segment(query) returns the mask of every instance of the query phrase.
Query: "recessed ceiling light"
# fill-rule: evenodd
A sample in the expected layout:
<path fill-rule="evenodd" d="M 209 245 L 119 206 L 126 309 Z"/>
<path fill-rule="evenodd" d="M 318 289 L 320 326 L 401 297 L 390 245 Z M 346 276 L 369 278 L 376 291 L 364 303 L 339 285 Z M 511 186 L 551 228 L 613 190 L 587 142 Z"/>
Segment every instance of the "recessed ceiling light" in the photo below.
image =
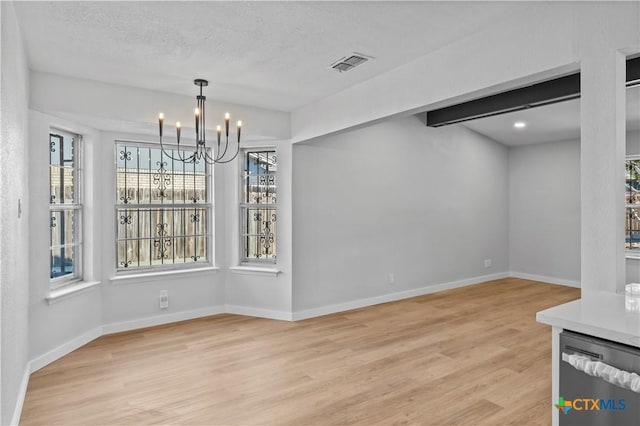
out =
<path fill-rule="evenodd" d="M 515 128 L 518 129 L 522 129 L 526 127 L 528 125 L 524 122 L 522 121 L 518 121 L 513 124 L 514 129 Z"/>

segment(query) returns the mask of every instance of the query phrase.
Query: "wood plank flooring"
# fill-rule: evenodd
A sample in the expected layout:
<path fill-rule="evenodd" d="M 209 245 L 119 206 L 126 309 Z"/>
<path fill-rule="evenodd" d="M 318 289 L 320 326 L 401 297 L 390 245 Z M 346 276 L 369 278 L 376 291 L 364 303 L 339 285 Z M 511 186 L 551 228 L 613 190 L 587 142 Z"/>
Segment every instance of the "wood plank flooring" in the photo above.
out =
<path fill-rule="evenodd" d="M 579 298 L 577 289 L 510 278 L 293 323 L 231 315 L 222 315 L 101 337 L 31 375 L 21 425 L 123 424 L 230 425 L 261 425 L 414 424 L 437 425 L 545 425 L 550 423 L 551 391 L 551 328 L 534 322 L 536 311 Z"/>

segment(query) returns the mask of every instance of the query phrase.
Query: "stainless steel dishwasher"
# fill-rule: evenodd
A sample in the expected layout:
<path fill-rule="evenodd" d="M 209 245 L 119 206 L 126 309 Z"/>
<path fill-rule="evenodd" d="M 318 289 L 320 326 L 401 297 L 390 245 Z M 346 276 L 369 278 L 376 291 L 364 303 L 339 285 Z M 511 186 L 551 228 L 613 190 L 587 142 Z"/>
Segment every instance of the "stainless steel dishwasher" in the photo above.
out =
<path fill-rule="evenodd" d="M 564 330 L 560 335 L 560 355 L 559 400 L 554 403 L 559 411 L 559 425 L 567 425 L 586 426 L 590 425 L 613 426 L 621 425 L 640 426 L 640 348 L 629 346 Z"/>

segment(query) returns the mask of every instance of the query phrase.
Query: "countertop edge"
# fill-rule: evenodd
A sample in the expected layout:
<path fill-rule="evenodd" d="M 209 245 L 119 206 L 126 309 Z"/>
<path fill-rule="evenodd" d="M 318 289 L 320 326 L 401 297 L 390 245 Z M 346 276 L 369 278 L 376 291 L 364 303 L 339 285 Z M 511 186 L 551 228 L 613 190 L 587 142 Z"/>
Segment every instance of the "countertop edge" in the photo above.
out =
<path fill-rule="evenodd" d="M 635 327 L 631 329 L 625 328 L 623 319 L 620 322 L 619 330 L 617 325 L 613 326 L 610 324 L 604 326 L 597 324 L 597 318 L 605 314 L 610 317 L 616 317 L 617 310 L 605 309 L 599 312 L 592 312 L 596 321 L 590 322 L 585 320 L 575 313 L 587 307 L 583 299 L 579 299 L 540 311 L 536 313 L 536 321 L 545 324 L 577 332 L 639 348 L 640 348 L 640 332 L 636 332 Z"/>
<path fill-rule="evenodd" d="M 545 315 L 543 311 L 536 314 L 536 320 L 537 322 L 584 334 L 593 336 L 612 341 L 640 348 L 640 339 L 636 336 L 635 336 L 596 326 L 566 319 L 554 317 L 549 315 Z"/>

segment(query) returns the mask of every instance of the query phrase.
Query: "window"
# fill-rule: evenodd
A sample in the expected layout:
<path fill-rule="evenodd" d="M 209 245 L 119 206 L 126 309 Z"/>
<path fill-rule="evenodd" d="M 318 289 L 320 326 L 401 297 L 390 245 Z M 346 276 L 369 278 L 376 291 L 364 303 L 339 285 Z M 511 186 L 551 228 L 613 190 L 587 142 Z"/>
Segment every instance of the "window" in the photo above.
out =
<path fill-rule="evenodd" d="M 277 250 L 276 213 L 276 204 L 277 188 L 276 183 L 277 165 L 276 152 L 272 150 L 246 150 L 243 157 L 244 163 L 242 179 L 242 200 L 240 206 L 241 217 L 240 222 L 241 258 L 241 262 L 268 262 L 275 263 Z"/>
<path fill-rule="evenodd" d="M 625 247 L 628 253 L 640 255 L 640 158 L 627 157 L 626 163 L 626 184 L 625 188 L 626 208 L 626 232 Z"/>
<path fill-rule="evenodd" d="M 56 130 L 51 130 L 50 135 L 50 161 L 49 166 L 50 200 L 50 269 L 51 287 L 55 288 L 81 278 L 81 259 L 82 247 L 81 234 L 82 212 L 81 193 L 80 189 L 81 177 L 79 169 L 81 136 Z"/>
<path fill-rule="evenodd" d="M 173 160 L 163 153 L 159 147 L 137 143 L 116 141 L 116 184 L 117 270 L 177 268 L 183 268 L 210 262 L 209 230 L 211 221 L 211 207 L 210 166 L 203 162 L 187 163 Z M 166 150 L 172 157 L 177 158 L 178 151 Z"/>

